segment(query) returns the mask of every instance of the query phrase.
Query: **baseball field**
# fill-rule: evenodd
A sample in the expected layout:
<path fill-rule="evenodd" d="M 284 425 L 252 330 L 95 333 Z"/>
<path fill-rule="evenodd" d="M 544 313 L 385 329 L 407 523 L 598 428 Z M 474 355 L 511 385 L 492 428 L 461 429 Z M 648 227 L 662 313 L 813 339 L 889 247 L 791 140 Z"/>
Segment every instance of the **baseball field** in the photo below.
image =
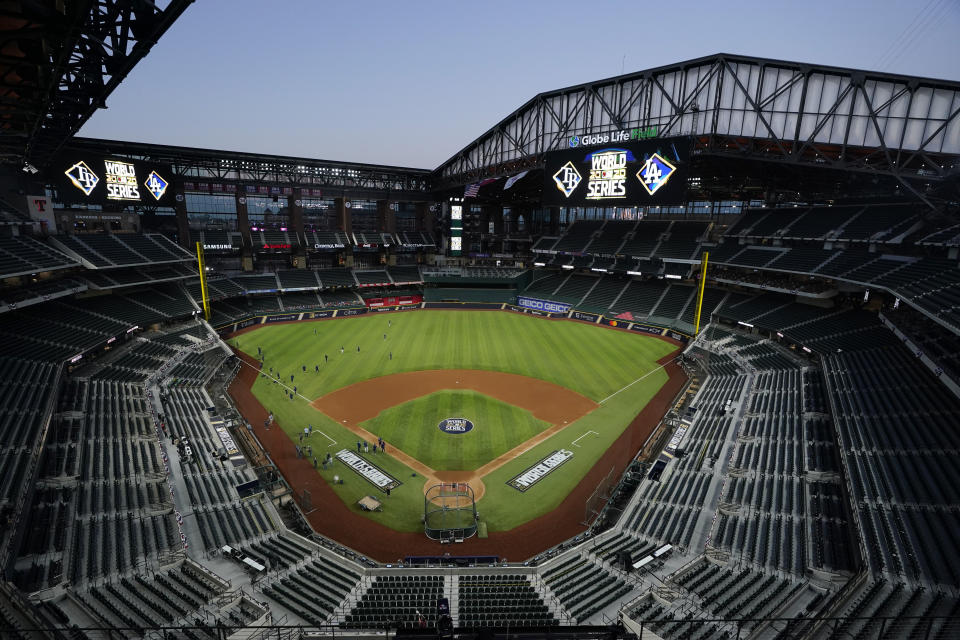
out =
<path fill-rule="evenodd" d="M 568 321 L 554 321 L 508 312 L 432 310 L 263 326 L 232 337 L 230 344 L 264 364 L 252 390 L 257 399 L 275 417 L 275 426 L 289 435 L 289 455 L 299 446 L 308 462 L 317 457 L 317 472 L 352 511 L 361 512 L 356 502 L 368 494 L 382 501 L 384 510 L 363 515 L 397 531 L 421 531 L 425 487 L 439 481 L 469 481 L 477 497 L 477 509 L 489 532 L 509 530 L 553 510 L 567 496 L 669 378 L 657 362 L 677 347 L 657 338 Z M 356 461 L 391 481 L 390 494 L 346 463 Z M 531 480 L 528 471 L 558 451 L 564 462 Z M 329 452 L 335 461 L 324 470 L 322 463 Z M 384 449 L 373 447 L 382 439 Z"/>

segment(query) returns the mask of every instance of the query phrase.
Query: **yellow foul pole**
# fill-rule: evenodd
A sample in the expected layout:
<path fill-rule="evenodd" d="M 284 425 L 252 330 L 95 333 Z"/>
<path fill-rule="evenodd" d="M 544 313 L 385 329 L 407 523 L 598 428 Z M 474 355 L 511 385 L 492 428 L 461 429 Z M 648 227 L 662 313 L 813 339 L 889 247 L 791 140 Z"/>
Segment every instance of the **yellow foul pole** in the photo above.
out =
<path fill-rule="evenodd" d="M 708 264 L 708 252 L 704 252 L 702 257 L 700 275 L 700 281 L 698 291 L 695 321 L 695 329 L 694 336 L 698 335 L 700 326 L 701 314 L 703 299 L 705 288 L 707 266 Z"/>
<path fill-rule="evenodd" d="M 196 247 L 201 289 L 202 303 L 203 311 L 205 320 L 209 321 L 211 316 L 209 302 L 205 270 L 204 257 L 201 242 L 197 241 Z"/>

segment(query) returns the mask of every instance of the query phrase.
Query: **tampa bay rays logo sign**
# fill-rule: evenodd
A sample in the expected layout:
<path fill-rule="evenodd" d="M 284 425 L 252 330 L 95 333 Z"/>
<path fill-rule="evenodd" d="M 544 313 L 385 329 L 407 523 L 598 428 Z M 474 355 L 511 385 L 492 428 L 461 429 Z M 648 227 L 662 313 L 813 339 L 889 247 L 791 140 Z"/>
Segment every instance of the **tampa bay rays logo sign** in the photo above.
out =
<path fill-rule="evenodd" d="M 65 175 L 69 178 L 72 184 L 83 192 L 86 197 L 90 195 L 101 179 L 83 161 L 79 161 L 65 171 Z"/>
<path fill-rule="evenodd" d="M 568 162 L 564 165 L 553 175 L 553 179 L 558 189 L 568 198 L 573 192 L 582 180 L 582 177 L 572 162 Z"/>

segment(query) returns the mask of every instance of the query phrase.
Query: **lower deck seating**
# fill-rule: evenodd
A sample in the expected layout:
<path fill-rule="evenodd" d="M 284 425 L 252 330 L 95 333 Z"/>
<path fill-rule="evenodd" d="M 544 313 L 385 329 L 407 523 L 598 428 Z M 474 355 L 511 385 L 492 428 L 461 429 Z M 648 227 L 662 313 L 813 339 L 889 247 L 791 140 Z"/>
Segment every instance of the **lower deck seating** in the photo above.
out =
<path fill-rule="evenodd" d="M 557 567 L 544 581 L 561 601 L 566 609 L 575 620 L 582 623 L 590 617 L 629 593 L 633 588 L 623 580 L 589 560 L 580 559 Z"/>
<path fill-rule="evenodd" d="M 146 629 L 188 624 L 193 625 L 195 616 L 206 617 L 203 610 L 224 590 L 223 586 L 215 583 L 189 562 L 183 562 L 177 568 L 148 576 L 140 574 L 117 578 L 73 593 L 74 600 L 96 619 L 114 627 L 126 629 L 126 634 L 134 636 Z"/>
<path fill-rule="evenodd" d="M 422 622 L 424 626 L 431 628 L 436 627 L 437 615 L 437 601 L 444 593 L 445 580 L 443 576 L 429 575 L 391 575 L 376 577 L 349 614 L 345 616 L 341 626 L 345 628 L 361 629 L 384 628 L 395 625 L 402 628 L 413 629 L 420 628 Z"/>
<path fill-rule="evenodd" d="M 360 577 L 355 571 L 328 560 L 314 560 L 265 588 L 263 593 L 315 626 L 324 624 L 341 604 L 347 593 L 354 589 Z"/>
<path fill-rule="evenodd" d="M 458 621 L 459 626 L 469 628 L 484 627 L 554 626 L 560 623 L 550 611 L 526 576 L 517 574 L 507 575 L 487 575 L 460 575 L 458 599 L 459 604 Z"/>

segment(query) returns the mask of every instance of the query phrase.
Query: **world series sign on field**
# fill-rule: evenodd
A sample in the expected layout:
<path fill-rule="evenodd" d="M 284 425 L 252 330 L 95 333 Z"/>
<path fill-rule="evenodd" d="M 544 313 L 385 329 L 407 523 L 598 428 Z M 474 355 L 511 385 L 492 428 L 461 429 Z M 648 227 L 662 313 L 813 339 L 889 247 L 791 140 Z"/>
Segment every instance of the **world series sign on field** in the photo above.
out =
<path fill-rule="evenodd" d="M 360 456 L 348 450 L 344 449 L 336 453 L 336 458 L 352 469 L 359 475 L 382 491 L 394 489 L 402 484 L 400 481 L 394 478 L 377 466 L 367 461 Z"/>
<path fill-rule="evenodd" d="M 525 492 L 557 468 L 574 456 L 573 452 L 566 450 L 558 450 L 553 452 L 535 464 L 509 480 L 507 484 L 521 492 Z"/>

